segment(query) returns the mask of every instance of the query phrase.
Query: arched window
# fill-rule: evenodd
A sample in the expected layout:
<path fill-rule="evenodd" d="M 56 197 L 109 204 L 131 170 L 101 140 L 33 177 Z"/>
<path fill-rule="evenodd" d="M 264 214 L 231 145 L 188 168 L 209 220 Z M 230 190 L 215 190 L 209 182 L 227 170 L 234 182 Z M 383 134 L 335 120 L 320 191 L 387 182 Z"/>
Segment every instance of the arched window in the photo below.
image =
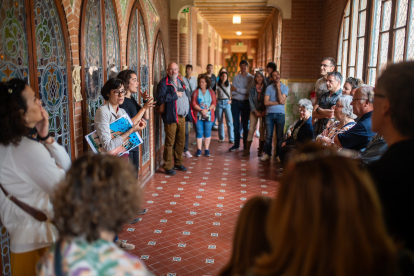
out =
<path fill-rule="evenodd" d="M 100 92 L 105 80 L 115 76 L 120 69 L 120 57 L 119 34 L 115 6 L 112 0 L 87 0 L 83 7 L 81 29 L 81 43 L 83 51 L 81 51 L 82 73 L 82 83 L 85 83 L 82 87 L 84 98 L 82 115 L 83 113 L 84 131 L 87 134 L 95 130 L 94 119 L 96 111 L 104 102 Z M 88 149 L 88 145 L 84 141 L 84 150 Z"/>
<path fill-rule="evenodd" d="M 154 97 L 156 97 L 157 89 L 160 80 L 166 76 L 166 69 L 164 52 L 162 40 L 161 33 L 158 33 L 154 48 L 153 76 L 154 90 Z M 162 154 L 161 150 L 165 140 L 165 136 L 164 125 L 161 116 L 157 113 L 155 113 L 155 143 L 156 161 L 157 163 L 161 157 L 162 160 Z"/>
<path fill-rule="evenodd" d="M 344 78 L 351 76 L 362 79 L 365 75 L 363 71 L 365 47 L 366 43 L 366 28 L 367 6 L 367 0 L 350 0 L 348 3 L 344 13 L 340 35 L 338 58 L 337 59 L 338 71 L 341 72 Z"/>
<path fill-rule="evenodd" d="M 38 95 L 49 115 L 50 132 L 57 142 L 65 147 L 66 151 L 71 155 L 72 149 L 73 132 L 70 131 L 70 123 L 73 119 L 71 104 L 71 74 L 68 74 L 70 67 L 70 56 L 67 47 L 68 43 L 67 30 L 62 28 L 63 11 L 54 1 L 36 0 L 25 1 L 21 0 L 17 1 L 6 0 L 0 2 L 0 19 L 1 40 L 0 47 L 0 80 L 4 81 L 14 78 L 21 78 L 28 82 Z M 34 53 L 29 59 L 27 53 Z"/>
<path fill-rule="evenodd" d="M 385 1 L 374 1 L 373 10 L 373 25 L 372 38 L 368 71 L 369 69 L 367 82 L 372 85 L 375 85 L 375 80 L 378 75 L 386 66 L 388 62 L 397 62 L 414 59 L 414 0 L 391 0 Z"/>
<path fill-rule="evenodd" d="M 140 88 L 143 92 L 147 91 L 149 94 L 149 77 L 148 70 L 149 66 L 148 57 L 148 50 L 147 41 L 144 22 L 141 14 L 139 11 L 137 2 L 132 10 L 129 27 L 128 44 L 128 63 L 129 69 L 135 71 L 140 83 Z M 140 167 L 140 174 L 145 174 L 149 171 L 150 159 L 150 124 L 147 124 L 147 127 L 140 132 L 144 143 L 140 147 L 141 156 Z M 143 104 L 143 100 L 138 93 L 132 95 L 137 101 Z"/>
<path fill-rule="evenodd" d="M 70 55 L 68 47 L 69 41 L 65 18 L 60 1 L 48 0 L 2 0 L 0 4 L 0 81 L 6 81 L 16 77 L 25 80 L 35 91 L 49 115 L 49 131 L 56 141 L 62 145 L 71 156 L 74 149 L 72 144 L 73 136 L 71 129 L 73 125 L 72 92 L 72 81 L 70 71 Z M 9 239 L 7 231 L 0 223 L 0 240 L 2 256 L 2 275 L 11 275 L 9 253 Z"/>
<path fill-rule="evenodd" d="M 374 85 L 376 78 L 389 62 L 391 63 L 414 59 L 414 0 L 350 0 L 345 8 L 339 40 L 337 61 L 338 65 L 338 70 L 343 74 L 344 78 L 352 76 L 360 78 L 366 81 L 369 85 Z M 367 14 L 371 14 L 371 18 L 367 18 Z"/>

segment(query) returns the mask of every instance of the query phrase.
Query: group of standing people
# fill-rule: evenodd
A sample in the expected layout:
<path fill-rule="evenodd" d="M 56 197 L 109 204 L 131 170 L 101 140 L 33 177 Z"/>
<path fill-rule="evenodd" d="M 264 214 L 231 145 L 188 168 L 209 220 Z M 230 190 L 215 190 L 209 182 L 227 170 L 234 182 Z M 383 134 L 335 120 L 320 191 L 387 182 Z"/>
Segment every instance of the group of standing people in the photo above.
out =
<path fill-rule="evenodd" d="M 193 157 L 188 149 L 189 137 L 189 125 L 193 124 L 195 129 L 197 150 L 194 155 L 198 157 L 202 155 L 202 146 L 204 139 L 205 156 L 210 157 L 210 150 L 211 132 L 217 119 L 218 125 L 219 142 L 225 142 L 224 117 L 227 125 L 229 143 L 233 144 L 229 149 L 230 153 L 239 150 L 241 139 L 243 139 L 244 156 L 250 155 L 250 149 L 257 124 L 260 139 L 258 155 L 262 161 L 269 161 L 272 152 L 273 132 L 275 128 L 277 137 L 276 152 L 280 154 L 283 141 L 283 133 L 285 122 L 285 104 L 289 89 L 280 79 L 280 75 L 274 62 L 269 62 L 266 69 L 268 78 L 261 71 L 257 71 L 254 76 L 248 72 L 249 64 L 245 59 L 239 63 L 240 71 L 230 83 L 228 73 L 224 67 L 220 69 L 218 78 L 212 73 L 214 67 L 209 63 L 206 73 L 198 75 L 198 77 L 192 76 L 193 69 L 192 65 L 186 65 L 186 74 L 182 79 L 179 75 L 178 66 L 174 61 L 168 65 L 168 75 L 160 81 L 156 95 L 157 105 L 162 106 L 161 111 L 165 129 L 164 167 L 165 173 L 169 175 L 175 175 L 176 170 L 183 171 L 188 170 L 183 164 L 183 157 Z"/>

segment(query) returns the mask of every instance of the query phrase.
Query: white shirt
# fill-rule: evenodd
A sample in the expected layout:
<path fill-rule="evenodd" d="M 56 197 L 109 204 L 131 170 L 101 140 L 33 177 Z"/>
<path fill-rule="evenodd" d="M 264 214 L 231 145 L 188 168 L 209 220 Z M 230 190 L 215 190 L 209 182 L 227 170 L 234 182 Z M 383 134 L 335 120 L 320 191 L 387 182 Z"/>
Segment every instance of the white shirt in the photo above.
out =
<path fill-rule="evenodd" d="M 315 88 L 316 96 L 317 97 L 316 101 L 317 103 L 319 99 L 322 94 L 328 91 L 326 83 L 327 82 L 323 77 L 319 79 L 318 79 L 315 84 Z"/>
<path fill-rule="evenodd" d="M 71 167 L 71 160 L 64 148 L 56 142 L 44 145 L 24 136 L 18 146 L 11 145 L 5 146 L 0 144 L 0 182 L 6 191 L 21 201 L 36 209 L 45 213 L 49 219 L 53 219 L 53 209 L 50 198 L 59 182 L 65 177 L 65 172 Z M 19 253 L 28 252 L 37 249 L 47 247 L 57 240 L 58 236 L 58 232 L 54 226 L 48 222 L 40 222 L 24 211 L 13 202 L 5 197 L 4 193 L 0 190 L 0 214 L 3 224 L 9 232 L 10 238 L 10 250 L 14 253 Z"/>
<path fill-rule="evenodd" d="M 244 78 L 242 74 L 238 74 L 234 76 L 233 81 L 233 86 L 237 87 L 236 88 L 236 91 L 232 91 L 232 99 L 239 100 L 247 100 L 249 97 L 249 92 L 247 88 L 251 86 L 251 84 L 254 80 L 254 77 L 249 73 L 247 73 L 247 74 Z"/>
<path fill-rule="evenodd" d="M 110 123 L 114 122 L 116 120 L 126 114 L 125 110 L 119 107 L 118 112 L 114 111 L 108 100 L 108 102 L 100 107 L 96 112 L 95 117 L 95 121 L 96 131 L 99 137 L 100 142 L 104 150 L 108 152 L 114 149 L 123 144 L 123 139 L 120 135 L 113 139 L 112 138 L 110 127 Z"/>

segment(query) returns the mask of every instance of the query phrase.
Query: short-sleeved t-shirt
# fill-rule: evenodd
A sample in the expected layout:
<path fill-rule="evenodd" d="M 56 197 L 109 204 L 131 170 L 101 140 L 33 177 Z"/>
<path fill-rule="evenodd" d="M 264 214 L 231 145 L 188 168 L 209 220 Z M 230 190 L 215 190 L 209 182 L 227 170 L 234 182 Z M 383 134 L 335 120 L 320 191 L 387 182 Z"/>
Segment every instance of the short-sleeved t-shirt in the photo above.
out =
<path fill-rule="evenodd" d="M 125 111 L 129 116 L 131 118 L 135 117 L 137 114 L 141 109 L 142 108 L 133 97 L 129 98 L 125 97 L 124 100 L 124 101 L 120 106 L 121 108 L 125 110 Z M 137 147 L 131 150 L 133 152 L 138 152 L 139 147 Z"/>
<path fill-rule="evenodd" d="M 346 132 L 338 134 L 337 136 L 343 148 L 356 150 L 360 150 L 366 148 L 371 139 L 377 134 L 372 131 L 371 127 L 372 125 L 372 121 L 371 119 L 372 115 L 372 111 L 362 116 L 356 125 L 352 128 Z"/>
<path fill-rule="evenodd" d="M 269 100 L 274 102 L 278 101 L 277 96 L 276 90 L 276 86 L 273 84 L 266 87 L 265 96 L 270 96 L 270 98 Z M 272 113 L 280 113 L 285 114 L 285 105 L 279 104 L 280 105 L 268 106 L 266 108 L 266 112 L 267 114 Z M 289 89 L 285 84 L 281 83 L 281 93 L 286 95 L 287 97 L 289 90 Z"/>

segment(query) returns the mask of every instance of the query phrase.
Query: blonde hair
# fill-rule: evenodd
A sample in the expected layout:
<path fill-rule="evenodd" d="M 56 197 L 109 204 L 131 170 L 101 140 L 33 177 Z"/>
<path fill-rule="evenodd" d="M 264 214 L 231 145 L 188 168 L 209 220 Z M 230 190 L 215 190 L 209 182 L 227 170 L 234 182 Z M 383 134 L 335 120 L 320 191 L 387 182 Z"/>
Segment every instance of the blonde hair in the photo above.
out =
<path fill-rule="evenodd" d="M 281 183 L 277 197 L 273 204 L 268 217 L 266 233 L 271 246 L 271 253 L 263 255 L 258 259 L 254 268 L 255 275 L 301 276 L 368 276 L 389 275 L 394 272 L 394 261 L 395 249 L 392 241 L 386 231 L 382 217 L 380 203 L 373 184 L 367 172 L 360 169 L 356 161 L 338 156 L 332 149 L 328 149 L 330 157 L 318 158 L 303 162 L 288 165 Z M 301 159 L 306 160 L 306 154 L 324 151 L 326 154 L 327 149 L 315 144 L 304 145 L 301 151 Z"/>

